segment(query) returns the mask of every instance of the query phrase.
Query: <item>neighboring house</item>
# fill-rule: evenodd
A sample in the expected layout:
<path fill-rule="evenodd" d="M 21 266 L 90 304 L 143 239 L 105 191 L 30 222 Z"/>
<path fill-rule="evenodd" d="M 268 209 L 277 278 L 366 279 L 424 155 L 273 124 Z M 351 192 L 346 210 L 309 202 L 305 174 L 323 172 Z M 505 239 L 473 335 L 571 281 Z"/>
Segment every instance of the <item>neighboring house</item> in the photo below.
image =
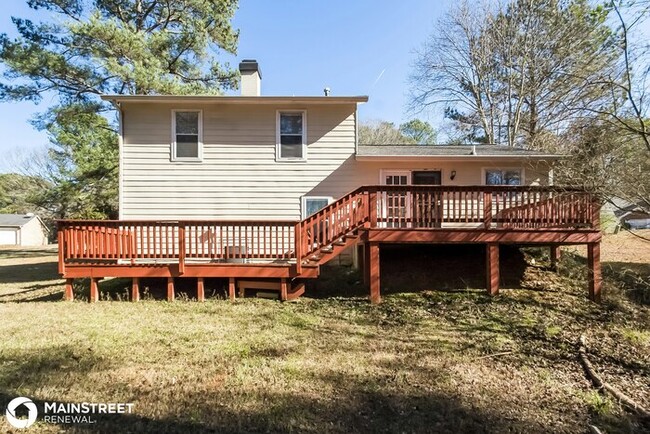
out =
<path fill-rule="evenodd" d="M 48 244 L 48 240 L 49 230 L 40 218 L 36 214 L 29 213 L 27 214 L 0 214 L 0 245 L 23 246 L 42 246 Z"/>
<path fill-rule="evenodd" d="M 291 282 L 319 276 L 320 266 L 343 251 L 357 253 L 366 270 L 373 300 L 379 300 L 378 245 L 389 242 L 477 242 L 489 244 L 491 273 L 498 272 L 498 246 L 499 242 L 531 244 L 587 243 L 593 247 L 600 239 L 595 202 L 589 193 L 552 188 L 552 164 L 557 155 L 493 145 L 459 146 L 359 146 L 357 105 L 368 101 L 367 96 L 260 96 L 261 73 L 255 60 L 241 62 L 242 96 L 104 96 L 119 109 L 121 123 L 119 196 L 120 222 L 60 222 L 61 271 L 66 278 L 119 276 L 134 277 L 134 299 L 137 294 L 138 276 L 169 277 L 173 296 L 173 277 L 198 277 L 201 289 L 204 277 L 228 277 L 231 297 L 235 287 L 273 287 L 274 282 L 252 282 L 260 278 L 276 279 L 284 299 Z M 492 293 L 498 288 L 498 279 L 487 282 Z M 96 295 L 96 281 L 92 279 L 91 292 Z"/>
<path fill-rule="evenodd" d="M 650 229 L 650 214 L 646 211 L 650 208 L 650 204 L 642 202 L 634 203 L 618 198 L 612 198 L 603 208 L 606 213 L 613 215 L 619 225 L 632 229 Z"/>

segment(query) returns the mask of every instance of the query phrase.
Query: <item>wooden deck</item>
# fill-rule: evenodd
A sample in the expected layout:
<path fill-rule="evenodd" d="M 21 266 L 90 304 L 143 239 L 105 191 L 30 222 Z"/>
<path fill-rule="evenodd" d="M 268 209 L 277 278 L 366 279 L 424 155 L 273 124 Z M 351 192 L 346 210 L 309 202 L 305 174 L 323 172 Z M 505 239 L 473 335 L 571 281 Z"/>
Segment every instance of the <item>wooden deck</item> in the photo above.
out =
<path fill-rule="evenodd" d="M 59 270 L 66 280 L 66 297 L 72 298 L 72 278 L 91 278 L 91 301 L 98 299 L 97 280 L 106 277 L 126 277 L 134 279 L 132 299 L 139 299 L 139 278 L 164 277 L 168 279 L 168 297 L 174 299 L 174 277 L 198 277 L 197 298 L 202 299 L 203 278 L 212 277 L 228 278 L 230 297 L 234 299 L 237 280 L 275 279 L 282 299 L 289 298 L 302 290 L 302 279 L 318 278 L 321 266 L 348 248 L 361 243 L 364 247 L 364 268 L 372 302 L 380 302 L 380 276 L 379 263 L 380 245 L 388 243 L 477 243 L 486 245 L 487 289 L 492 294 L 498 293 L 499 275 L 498 245 L 504 244 L 549 246 L 554 253 L 560 245 L 585 244 L 589 247 L 590 298 L 598 301 L 600 296 L 599 223 L 600 204 L 590 193 L 570 188 L 526 186 L 364 186 L 350 193 L 308 218 L 299 222 L 276 221 L 90 221 L 62 220 L 58 222 Z"/>

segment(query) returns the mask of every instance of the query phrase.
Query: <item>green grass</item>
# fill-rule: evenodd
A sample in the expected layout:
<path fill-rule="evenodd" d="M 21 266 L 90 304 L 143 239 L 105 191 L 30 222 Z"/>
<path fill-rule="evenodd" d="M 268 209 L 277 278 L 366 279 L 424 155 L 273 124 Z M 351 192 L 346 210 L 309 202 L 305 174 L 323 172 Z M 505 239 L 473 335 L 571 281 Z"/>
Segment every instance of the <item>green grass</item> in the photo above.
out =
<path fill-rule="evenodd" d="M 232 302 L 211 297 L 204 303 L 182 300 L 173 303 L 150 299 L 138 303 L 105 301 L 94 304 L 61 302 L 62 286 L 51 266 L 52 256 L 8 256 L 0 264 L 0 387 L 0 406 L 16 396 L 28 396 L 37 401 L 90 402 L 134 402 L 136 414 L 104 416 L 93 426 L 50 425 L 39 422 L 28 432 L 316 432 L 583 432 L 591 422 L 610 432 L 631 432 L 642 429 L 642 422 L 611 400 L 593 391 L 577 361 L 575 342 L 581 333 L 587 334 L 591 360 L 607 379 L 647 406 L 650 402 L 650 354 L 648 350 L 649 308 L 626 296 L 626 287 L 616 288 L 608 281 L 607 301 L 602 307 L 586 301 L 584 282 L 578 274 L 581 258 L 565 256 L 560 276 L 538 267 L 528 267 L 522 285 L 537 288 L 506 290 L 494 299 L 471 287 L 449 291 L 427 290 L 387 294 L 381 306 L 368 305 L 357 273 L 344 269 L 331 272 L 296 303 L 249 298 Z M 128 281 L 116 280 L 102 282 L 100 289 L 111 299 L 123 293 Z M 10 429 L 1 420 L 0 430 Z M 333 296 L 312 298 L 322 293 Z"/>

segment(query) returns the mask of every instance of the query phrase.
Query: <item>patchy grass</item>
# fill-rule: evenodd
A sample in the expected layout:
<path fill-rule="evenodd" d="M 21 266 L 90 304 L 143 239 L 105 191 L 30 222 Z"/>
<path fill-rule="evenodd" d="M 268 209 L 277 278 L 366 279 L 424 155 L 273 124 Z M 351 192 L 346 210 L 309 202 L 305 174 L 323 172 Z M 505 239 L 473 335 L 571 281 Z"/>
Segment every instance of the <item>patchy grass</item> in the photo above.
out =
<path fill-rule="evenodd" d="M 576 340 L 581 333 L 587 334 L 590 357 L 602 377 L 650 408 L 650 308 L 643 300 L 649 289 L 607 272 L 605 303 L 598 306 L 586 300 L 584 260 L 578 253 L 565 253 L 558 275 L 547 270 L 547 258 L 537 250 L 504 254 L 505 291 L 491 299 L 480 289 L 482 264 L 469 252 L 460 271 L 434 251 L 414 251 L 423 263 L 438 265 L 416 275 L 405 265 L 414 261 L 399 250 L 395 256 L 404 258 L 401 265 L 382 251 L 385 297 L 381 306 L 368 305 L 359 274 L 349 269 L 328 270 L 295 304 L 250 298 L 231 303 L 222 299 L 222 282 L 206 282 L 206 293 L 214 295 L 202 304 L 193 302 L 193 281 L 180 291 L 187 294 L 174 304 L 156 299 L 164 291 L 155 280 L 146 283 L 148 298 L 140 303 L 105 301 L 96 304 L 53 302 L 62 298 L 62 282 L 57 278 L 54 254 L 0 254 L 0 400 L 0 405 L 19 395 L 42 401 L 134 402 L 136 414 L 103 416 L 93 425 L 54 425 L 38 422 L 30 432 L 315 432 L 585 432 L 589 422 L 608 432 L 642 432 L 642 421 L 590 387 L 576 358 Z M 102 299 L 123 299 L 129 281 L 116 279 L 101 282 Z M 77 287 L 78 295 L 87 295 L 87 288 Z M 0 430 L 12 431 L 1 419 Z"/>

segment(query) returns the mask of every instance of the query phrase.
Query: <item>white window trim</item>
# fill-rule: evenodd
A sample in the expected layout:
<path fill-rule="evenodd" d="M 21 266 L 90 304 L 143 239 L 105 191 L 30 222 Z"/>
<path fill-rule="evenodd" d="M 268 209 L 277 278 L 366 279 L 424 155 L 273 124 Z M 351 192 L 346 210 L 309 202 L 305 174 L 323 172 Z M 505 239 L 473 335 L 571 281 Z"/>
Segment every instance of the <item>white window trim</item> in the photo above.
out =
<path fill-rule="evenodd" d="M 171 133 L 171 151 L 170 160 L 173 162 L 203 162 L 203 131 L 202 110 L 190 109 L 173 109 L 171 112 L 172 124 Z M 198 119 L 198 157 L 176 157 L 176 112 L 195 112 L 199 114 Z"/>
<path fill-rule="evenodd" d="M 385 179 L 387 175 L 394 176 L 398 176 L 407 175 L 407 185 L 411 185 L 412 181 L 412 175 L 411 170 L 403 169 L 380 169 L 379 182 L 380 185 L 386 185 Z"/>
<path fill-rule="evenodd" d="M 486 178 L 486 171 L 494 171 L 498 170 L 502 171 L 509 171 L 518 170 L 520 173 L 520 177 L 521 181 L 520 185 L 526 185 L 525 171 L 525 167 L 518 167 L 515 166 L 511 167 L 483 167 L 481 171 L 481 185 L 487 185 Z"/>
<path fill-rule="evenodd" d="M 307 206 L 307 200 L 327 200 L 328 205 L 334 202 L 334 198 L 330 196 L 314 196 L 306 195 L 301 197 L 301 219 L 305 219 L 310 216 L 306 216 Z"/>
<path fill-rule="evenodd" d="M 306 110 L 295 110 L 288 109 L 284 110 L 276 110 L 276 162 L 307 162 L 307 119 Z M 280 142 L 281 131 L 280 126 L 280 120 L 281 114 L 302 114 L 302 158 L 281 158 L 280 149 L 281 151 Z"/>
<path fill-rule="evenodd" d="M 408 184 L 412 186 L 413 178 L 413 172 L 422 172 L 435 171 L 440 172 L 441 176 L 441 185 L 446 185 L 445 178 L 447 174 L 446 170 L 442 168 L 435 168 L 412 169 L 388 169 L 384 168 L 380 169 L 379 174 L 379 185 L 385 185 L 385 176 L 388 174 L 394 175 L 399 174 L 408 174 Z"/>

